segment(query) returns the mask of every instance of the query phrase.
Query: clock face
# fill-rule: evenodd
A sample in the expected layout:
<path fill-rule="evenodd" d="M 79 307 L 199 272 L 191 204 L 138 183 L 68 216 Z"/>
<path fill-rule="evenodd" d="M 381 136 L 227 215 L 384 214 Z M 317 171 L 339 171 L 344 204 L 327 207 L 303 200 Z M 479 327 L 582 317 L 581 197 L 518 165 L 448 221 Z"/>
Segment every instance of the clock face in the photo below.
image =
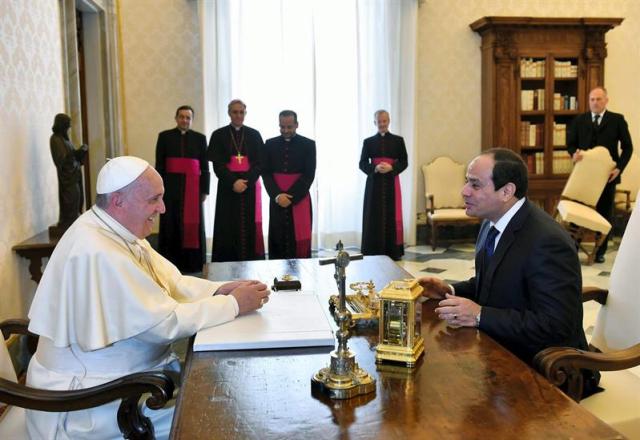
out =
<path fill-rule="evenodd" d="M 406 346 L 408 342 L 407 327 L 407 318 L 408 304 L 404 302 L 394 301 L 383 301 L 383 325 L 384 331 L 382 343 L 384 344 L 402 346 Z"/>

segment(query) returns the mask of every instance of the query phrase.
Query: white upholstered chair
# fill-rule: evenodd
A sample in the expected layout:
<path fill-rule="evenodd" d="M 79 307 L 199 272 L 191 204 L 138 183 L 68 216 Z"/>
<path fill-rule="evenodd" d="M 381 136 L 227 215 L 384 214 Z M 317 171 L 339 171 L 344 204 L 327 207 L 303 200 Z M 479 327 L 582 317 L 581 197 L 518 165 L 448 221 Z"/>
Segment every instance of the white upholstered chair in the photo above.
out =
<path fill-rule="evenodd" d="M 601 246 L 612 226 L 609 221 L 600 215 L 595 209 L 598 200 L 607 183 L 610 172 L 616 166 L 605 147 L 596 147 L 583 152 L 583 159 L 575 164 L 561 195 L 561 199 L 558 203 L 556 210 L 556 218 L 570 233 L 578 245 L 588 256 L 587 265 L 593 264 L 597 249 Z M 588 248 L 584 243 L 593 240 L 594 245 Z"/>
<path fill-rule="evenodd" d="M 640 438 L 640 318 L 640 259 L 637 254 L 640 247 L 640 214 L 637 210 L 632 213 L 615 260 L 610 277 L 610 286 L 608 291 L 594 288 L 585 289 L 585 299 L 594 299 L 603 304 L 599 311 L 590 346 L 601 353 L 580 351 L 575 349 L 559 348 L 551 348 L 539 353 L 534 362 L 539 370 L 558 385 L 566 379 L 570 384 L 568 393 L 584 407 L 629 438 Z M 605 390 L 580 401 L 581 391 L 581 381 L 574 383 L 571 387 L 571 380 L 579 376 L 579 368 L 587 368 L 601 371 L 602 377 L 600 384 Z"/>
<path fill-rule="evenodd" d="M 640 157 L 635 153 L 633 153 L 629 162 L 622 173 L 621 179 L 621 183 L 617 185 L 616 189 L 615 204 L 615 208 L 616 212 L 622 213 L 625 217 L 629 215 L 635 206 L 637 193 L 640 191 Z"/>
<path fill-rule="evenodd" d="M 143 415 L 140 402 L 141 396 L 146 393 L 151 393 L 146 400 L 147 407 L 154 409 L 163 408 L 173 395 L 174 385 L 172 379 L 162 372 L 153 372 L 135 373 L 95 387 L 66 391 L 55 391 L 35 389 L 17 383 L 16 374 L 4 339 L 9 339 L 12 334 L 21 334 L 31 338 L 38 337 L 28 332 L 28 320 L 8 320 L 0 323 L 0 329 L 4 338 L 0 340 L 0 408 L 5 404 L 4 412 L 0 417 L 0 439 L 28 439 L 25 408 L 53 412 L 66 412 L 95 407 L 110 402 L 122 399 L 118 412 L 117 423 L 124 437 L 130 439 L 155 439 L 152 422 Z"/>
<path fill-rule="evenodd" d="M 437 245 L 438 231 L 438 226 L 451 225 L 457 226 L 480 223 L 478 218 L 468 216 L 465 211 L 461 191 L 465 183 L 465 166 L 454 161 L 448 157 L 442 155 L 426 165 L 421 166 L 424 178 L 427 215 L 427 222 L 431 230 L 431 240 L 432 249 L 435 250 Z"/>

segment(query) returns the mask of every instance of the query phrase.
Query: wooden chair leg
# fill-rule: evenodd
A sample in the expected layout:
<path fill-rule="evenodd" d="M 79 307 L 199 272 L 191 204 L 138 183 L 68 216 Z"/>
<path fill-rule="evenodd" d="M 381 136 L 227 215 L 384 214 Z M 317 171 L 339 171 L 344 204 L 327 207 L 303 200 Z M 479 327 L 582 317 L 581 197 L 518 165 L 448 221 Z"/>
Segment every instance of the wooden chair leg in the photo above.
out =
<path fill-rule="evenodd" d="M 435 222 L 433 222 L 432 225 L 431 231 L 432 235 L 431 240 L 432 250 L 435 251 L 437 246 L 436 247 L 437 233 L 437 226 Z"/>

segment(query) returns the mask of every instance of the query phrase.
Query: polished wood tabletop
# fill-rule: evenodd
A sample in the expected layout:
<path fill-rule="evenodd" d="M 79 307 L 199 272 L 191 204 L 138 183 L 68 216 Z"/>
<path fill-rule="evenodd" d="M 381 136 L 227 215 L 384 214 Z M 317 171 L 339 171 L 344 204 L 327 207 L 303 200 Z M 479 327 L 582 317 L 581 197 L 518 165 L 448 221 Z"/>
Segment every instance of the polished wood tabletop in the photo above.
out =
<path fill-rule="evenodd" d="M 333 400 L 311 393 L 311 375 L 328 365 L 330 348 L 312 348 L 188 353 L 172 428 L 172 438 L 177 439 L 440 439 L 550 439 L 623 438 L 620 434 L 579 406 L 541 376 L 486 335 L 473 328 L 450 328 L 434 314 L 435 300 L 423 303 L 423 333 L 426 352 L 414 369 L 387 364 L 377 365 L 374 358 L 377 341 L 377 328 L 361 327 L 348 343 L 360 366 L 377 379 L 376 392 L 348 400 Z M 287 274 L 295 275 L 301 280 L 303 288 L 313 290 L 324 299 L 336 292 L 333 266 L 319 266 L 317 259 L 208 264 L 205 274 L 211 280 L 227 280 L 249 278 L 266 281 Z M 375 256 L 351 262 L 347 269 L 347 283 L 372 280 L 379 291 L 390 281 L 411 276 L 387 257 Z"/>

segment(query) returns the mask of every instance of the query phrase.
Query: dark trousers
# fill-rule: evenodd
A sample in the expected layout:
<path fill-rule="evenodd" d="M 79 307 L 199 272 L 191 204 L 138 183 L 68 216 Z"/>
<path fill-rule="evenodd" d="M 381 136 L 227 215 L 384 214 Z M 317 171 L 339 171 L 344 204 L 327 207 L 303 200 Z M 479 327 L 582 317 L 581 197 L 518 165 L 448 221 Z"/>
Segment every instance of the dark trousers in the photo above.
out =
<path fill-rule="evenodd" d="M 610 182 L 605 187 L 597 203 L 596 208 L 597 212 L 613 225 L 613 214 L 616 183 Z M 610 239 L 613 228 L 612 228 L 601 247 L 597 250 L 597 256 L 602 256 L 606 253 L 609 239 Z"/>

